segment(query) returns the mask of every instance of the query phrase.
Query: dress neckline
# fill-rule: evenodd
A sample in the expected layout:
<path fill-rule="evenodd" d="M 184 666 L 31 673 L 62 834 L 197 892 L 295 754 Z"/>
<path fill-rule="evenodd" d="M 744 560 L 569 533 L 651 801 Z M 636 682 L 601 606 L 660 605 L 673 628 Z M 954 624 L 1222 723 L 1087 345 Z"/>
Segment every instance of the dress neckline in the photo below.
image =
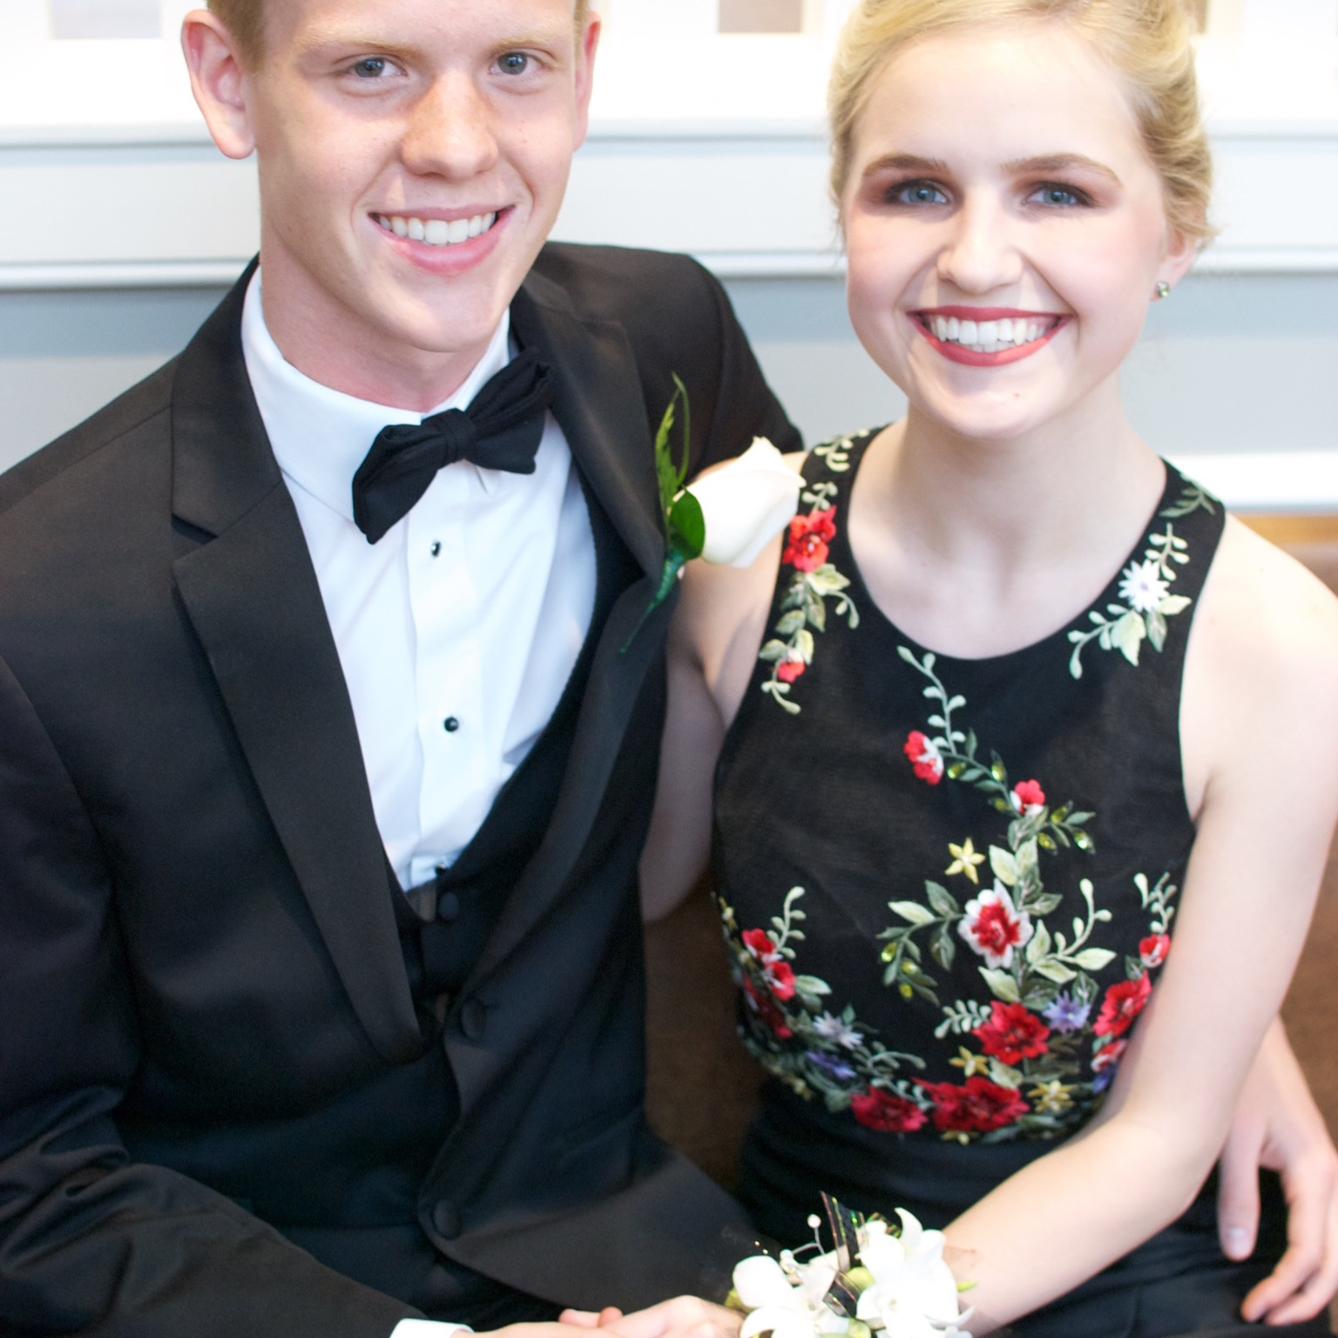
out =
<path fill-rule="evenodd" d="M 919 657 L 932 656 L 934 661 L 962 667 L 988 668 L 1011 660 L 1039 655 L 1058 641 L 1066 647 L 1070 630 L 1086 622 L 1093 611 L 1114 601 L 1122 578 L 1138 562 L 1159 517 L 1167 510 L 1177 489 L 1185 486 L 1184 478 L 1170 462 L 1161 457 L 1164 473 L 1163 486 L 1136 539 L 1099 592 L 1050 631 L 1013 649 L 982 656 L 960 656 L 928 646 L 906 633 L 873 596 L 865 580 L 850 537 L 850 518 L 854 487 L 868 447 L 885 428 L 869 428 L 851 437 L 849 472 L 839 500 L 846 514 L 832 545 L 838 555 L 837 565 L 848 576 L 852 595 L 864 616 L 873 620 Z"/>

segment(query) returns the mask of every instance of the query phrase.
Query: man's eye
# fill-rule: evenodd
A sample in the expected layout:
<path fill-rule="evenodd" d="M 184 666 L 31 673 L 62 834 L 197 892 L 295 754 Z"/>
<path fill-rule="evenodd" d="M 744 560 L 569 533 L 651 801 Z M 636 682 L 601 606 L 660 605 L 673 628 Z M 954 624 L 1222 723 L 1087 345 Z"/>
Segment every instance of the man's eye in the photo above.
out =
<path fill-rule="evenodd" d="M 912 181 L 899 184 L 889 191 L 888 198 L 890 203 L 913 205 L 936 205 L 948 203 L 948 198 L 941 188 L 929 181 Z"/>
<path fill-rule="evenodd" d="M 385 58 L 375 57 L 360 59 L 352 68 L 354 75 L 363 79 L 377 79 L 385 77 L 390 71 L 390 64 Z"/>
<path fill-rule="evenodd" d="M 531 58 L 528 54 L 521 52 L 508 52 L 499 58 L 498 67 L 504 73 L 510 75 L 522 75 L 530 68 Z"/>

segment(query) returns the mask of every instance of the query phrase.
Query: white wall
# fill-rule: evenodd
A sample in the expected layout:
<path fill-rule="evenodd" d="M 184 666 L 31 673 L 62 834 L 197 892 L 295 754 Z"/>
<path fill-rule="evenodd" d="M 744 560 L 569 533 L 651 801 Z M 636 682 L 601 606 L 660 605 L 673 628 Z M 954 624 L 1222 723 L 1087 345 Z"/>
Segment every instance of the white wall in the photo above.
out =
<path fill-rule="evenodd" d="M 0 83 L 0 398 L 7 428 L 0 436 L 0 466 L 19 458 L 175 352 L 256 246 L 256 185 L 253 165 L 225 162 L 208 142 L 189 101 L 172 42 L 52 43 L 32 34 L 10 56 L 14 77 Z M 892 416 L 899 403 L 847 332 L 825 179 L 826 155 L 819 115 L 822 79 L 835 22 L 850 0 L 826 0 L 823 30 L 804 38 L 708 38 L 711 2 L 666 6 L 663 0 L 612 0 L 590 142 L 578 157 L 559 236 L 690 250 L 725 277 L 774 384 L 810 438 Z M 1264 0 L 1232 0 L 1217 7 L 1241 32 L 1205 42 L 1200 58 L 1217 166 L 1216 218 L 1223 234 L 1171 300 L 1151 309 L 1148 334 L 1129 367 L 1126 388 L 1135 421 L 1147 436 L 1239 506 L 1338 509 L 1338 52 L 1332 0 L 1285 0 L 1284 10 L 1322 36 L 1265 42 L 1244 23 Z M 162 0 L 165 33 L 185 0 Z"/>

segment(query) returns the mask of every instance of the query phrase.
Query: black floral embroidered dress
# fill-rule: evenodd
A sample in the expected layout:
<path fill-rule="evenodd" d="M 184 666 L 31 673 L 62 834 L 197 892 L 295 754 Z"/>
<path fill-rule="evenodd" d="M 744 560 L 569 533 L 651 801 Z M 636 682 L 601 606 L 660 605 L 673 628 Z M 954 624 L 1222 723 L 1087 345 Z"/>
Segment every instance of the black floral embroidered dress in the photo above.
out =
<path fill-rule="evenodd" d="M 939 1225 L 1092 1116 L 1173 947 L 1177 898 L 1195 831 L 1185 802 L 1178 734 L 1180 688 L 1189 626 L 1223 526 L 1222 506 L 1168 465 L 1166 487 L 1144 535 L 1091 607 L 1044 639 L 1014 653 L 969 661 L 936 654 L 898 632 L 867 595 L 845 536 L 849 494 L 871 432 L 819 446 L 806 461 L 804 498 L 787 540 L 758 669 L 725 744 L 716 780 L 715 886 L 748 1049 L 773 1076 L 745 1154 L 743 1190 L 764 1231 L 793 1244 L 824 1188 L 865 1211 L 905 1207 Z M 1194 1329 L 1207 1305 L 1198 1298 L 1194 1322 L 1127 1329 L 1148 1334 Z M 1097 1329 L 1122 1333 L 1105 1296 Z M 1209 1210 L 1205 1259 L 1219 1261 Z M 1176 1239 L 1174 1272 L 1183 1267 L 1184 1243 Z"/>

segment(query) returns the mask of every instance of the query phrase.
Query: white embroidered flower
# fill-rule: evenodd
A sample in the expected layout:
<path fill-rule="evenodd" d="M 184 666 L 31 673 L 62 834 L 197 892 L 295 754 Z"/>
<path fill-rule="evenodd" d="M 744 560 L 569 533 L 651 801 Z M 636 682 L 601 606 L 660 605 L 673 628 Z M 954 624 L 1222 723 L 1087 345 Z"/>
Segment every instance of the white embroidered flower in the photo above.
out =
<path fill-rule="evenodd" d="M 824 1012 L 812 1022 L 813 1030 L 822 1038 L 836 1043 L 847 1049 L 855 1049 L 862 1045 L 864 1040 L 863 1035 L 841 1019 L 834 1016 L 828 1012 Z"/>
<path fill-rule="evenodd" d="M 993 889 L 984 892 L 966 904 L 964 917 L 959 925 L 959 934 L 975 952 L 984 957 L 989 968 L 1011 968 L 1015 949 L 1024 947 L 1034 933 L 1028 912 L 1017 910 L 1007 889 L 996 878 Z"/>
<path fill-rule="evenodd" d="M 1141 563 L 1132 562 L 1124 572 L 1119 587 L 1119 595 L 1129 608 L 1140 613 L 1155 611 L 1168 594 L 1169 588 L 1167 581 L 1161 575 L 1156 561 L 1149 560 Z"/>
<path fill-rule="evenodd" d="M 778 449 L 766 438 L 757 437 L 742 455 L 695 480 L 688 489 L 700 504 L 705 522 L 705 540 L 702 556 L 707 562 L 747 568 L 796 512 L 803 479 L 787 465 Z"/>

